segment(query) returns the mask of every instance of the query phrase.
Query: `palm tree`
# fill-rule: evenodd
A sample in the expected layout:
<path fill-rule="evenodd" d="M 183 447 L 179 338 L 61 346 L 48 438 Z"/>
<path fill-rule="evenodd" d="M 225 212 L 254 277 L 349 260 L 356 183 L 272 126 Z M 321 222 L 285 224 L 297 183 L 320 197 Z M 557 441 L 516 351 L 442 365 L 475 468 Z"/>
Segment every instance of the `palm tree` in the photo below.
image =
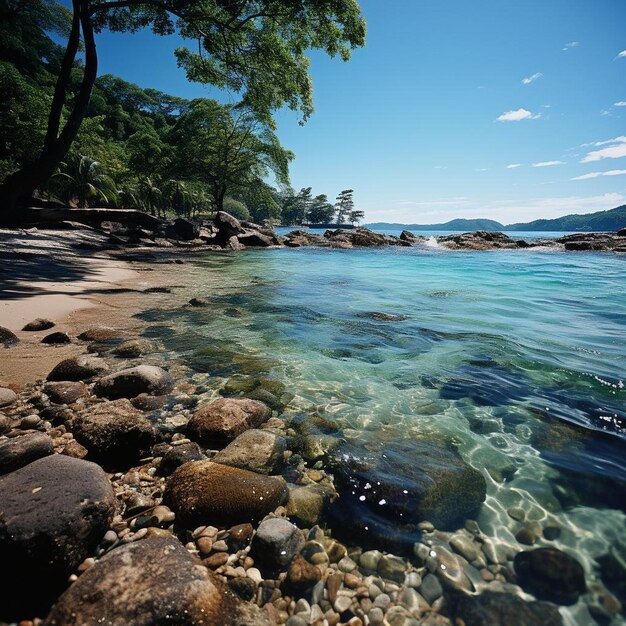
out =
<path fill-rule="evenodd" d="M 60 170 L 52 178 L 57 184 L 60 189 L 60 195 L 69 203 L 74 199 L 78 207 L 87 207 L 89 200 L 96 199 L 107 203 L 114 202 L 117 196 L 117 190 L 113 180 L 105 174 L 100 163 L 88 156 L 78 154 L 72 156 L 61 164 Z"/>
<path fill-rule="evenodd" d="M 163 194 L 161 190 L 149 176 L 139 182 L 139 201 L 143 209 L 148 211 L 152 214 L 160 218 L 160 211 Z"/>

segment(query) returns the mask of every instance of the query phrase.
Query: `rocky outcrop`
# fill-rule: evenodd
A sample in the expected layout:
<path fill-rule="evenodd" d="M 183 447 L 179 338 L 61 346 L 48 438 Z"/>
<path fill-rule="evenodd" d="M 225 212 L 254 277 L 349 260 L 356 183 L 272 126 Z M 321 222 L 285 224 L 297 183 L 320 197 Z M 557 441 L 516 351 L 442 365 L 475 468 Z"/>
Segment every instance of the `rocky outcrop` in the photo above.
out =
<path fill-rule="evenodd" d="M 95 464 L 61 455 L 53 455 L 38 460 L 18 470 L 0 478 L 0 551 L 4 564 L 10 563 L 10 576 L 3 576 L 2 602 L 0 608 L 0 621 L 34 616 L 51 602 L 67 583 L 67 577 L 94 549 L 108 528 L 115 510 L 115 498 L 111 484 L 102 469 Z"/>
<path fill-rule="evenodd" d="M 574 604 L 586 590 L 586 585 L 583 567 L 577 560 L 562 551 L 555 548 L 538 548 L 538 549 L 521 552 L 516 555 L 514 565 L 519 584 L 527 591 L 540 599 L 566 605 Z"/>
<path fill-rule="evenodd" d="M 193 415 L 187 426 L 187 433 L 190 438 L 204 444 L 216 447 L 222 447 L 246 430 L 258 427 L 271 417 L 271 409 L 262 402 L 245 398 L 224 398 L 202 405 Z"/>
<path fill-rule="evenodd" d="M 287 485 L 282 478 L 270 477 L 206 460 L 187 463 L 178 468 L 168 480 L 163 500 L 176 514 L 177 521 L 184 525 L 192 528 L 201 524 L 235 524 L 260 519 L 284 502 L 288 495 Z"/>
<path fill-rule="evenodd" d="M 49 374 L 47 378 L 48 381 L 84 381 L 107 372 L 109 368 L 105 361 L 101 358 L 90 355 L 83 355 L 66 359 L 57 364 Z"/>
<path fill-rule="evenodd" d="M 214 238 L 215 243 L 225 248 L 229 248 L 234 250 L 246 247 L 267 247 L 281 244 L 281 239 L 270 229 L 264 228 L 260 225 L 248 222 L 242 222 L 226 212 L 220 211 L 216 215 L 213 221 L 213 225 L 216 231 Z"/>
<path fill-rule="evenodd" d="M 104 377 L 97 381 L 93 391 L 95 395 L 109 399 L 132 398 L 144 393 L 152 395 L 160 395 L 168 393 L 173 389 L 174 383 L 172 376 L 159 367 L 148 365 L 139 365 L 139 366 L 122 370 Z"/>
<path fill-rule="evenodd" d="M 486 496 L 486 483 L 482 474 L 464 462 L 454 450 L 444 445 L 428 441 L 402 441 L 387 443 L 382 450 L 368 450 L 346 442 L 332 454 L 331 465 L 340 497 L 329 507 L 329 514 L 338 530 L 343 528 L 352 541 L 360 539 L 366 545 L 393 550 L 410 551 L 420 535 L 416 525 L 422 521 L 432 522 L 439 529 L 456 528 L 479 510 Z"/>
<path fill-rule="evenodd" d="M 54 452 L 52 439 L 47 435 L 43 433 L 34 432 L 15 437 L 7 441 L 0 444 L 0 475 L 11 472 L 23 467 L 36 460 L 52 454 Z"/>
<path fill-rule="evenodd" d="M 76 440 L 88 450 L 90 457 L 108 467 L 115 468 L 128 466 L 139 459 L 142 453 L 152 446 L 156 438 L 156 432 L 150 421 L 125 398 L 115 401 L 92 405 L 86 408 L 73 419 L 70 426 Z"/>
<path fill-rule="evenodd" d="M 487 231 L 476 231 L 476 232 L 456 234 L 437 238 L 437 242 L 444 247 L 451 249 L 481 250 L 498 249 L 514 249 L 518 247 L 516 241 L 512 239 L 503 233 Z"/>
<path fill-rule="evenodd" d="M 157 624 L 174 624 L 178 626 L 269 626 L 267 615 L 255 605 L 244 603 L 205 567 L 201 565 L 176 538 L 156 535 L 121 547 L 109 553 L 81 576 L 61 597 L 46 620 L 45 626 L 84 626 L 88 624 L 106 624 L 110 626 L 153 626 Z"/>

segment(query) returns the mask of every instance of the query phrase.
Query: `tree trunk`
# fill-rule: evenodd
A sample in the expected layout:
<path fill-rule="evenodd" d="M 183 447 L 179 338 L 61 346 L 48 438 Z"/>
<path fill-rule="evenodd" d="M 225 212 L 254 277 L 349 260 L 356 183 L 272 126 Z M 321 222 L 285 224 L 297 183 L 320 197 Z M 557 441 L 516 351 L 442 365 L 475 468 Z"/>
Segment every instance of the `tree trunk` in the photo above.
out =
<path fill-rule="evenodd" d="M 45 182 L 55 171 L 67 153 L 76 136 L 87 111 L 97 73 L 97 54 L 91 18 L 88 8 L 88 0 L 73 0 L 74 14 L 78 13 L 85 47 L 85 66 L 82 83 L 73 108 L 63 129 L 58 137 L 50 140 L 49 144 L 45 146 L 39 158 L 33 163 L 7 177 L 0 187 L 0 223 L 14 224 L 20 221 L 16 210 L 17 206 L 27 203 L 32 198 L 33 192 Z M 56 104 L 63 99 L 58 94 L 66 89 L 69 81 L 69 73 L 62 70 L 55 91 Z M 56 113 L 51 111 L 46 139 L 54 134 Z M 71 49 L 66 51 L 63 66 L 71 55 Z M 71 36 L 67 48 L 75 44 Z"/>

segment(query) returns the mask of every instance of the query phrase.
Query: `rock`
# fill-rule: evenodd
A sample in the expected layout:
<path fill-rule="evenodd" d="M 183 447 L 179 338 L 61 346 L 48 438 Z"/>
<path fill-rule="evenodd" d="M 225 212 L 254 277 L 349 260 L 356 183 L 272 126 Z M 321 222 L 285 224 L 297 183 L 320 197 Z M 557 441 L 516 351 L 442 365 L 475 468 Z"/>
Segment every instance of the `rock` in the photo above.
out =
<path fill-rule="evenodd" d="M 537 538 L 535 534 L 531 528 L 525 526 L 518 530 L 515 536 L 516 540 L 520 543 L 526 545 L 533 545 Z"/>
<path fill-rule="evenodd" d="M 137 358 L 143 355 L 148 354 L 154 351 L 154 344 L 150 341 L 146 339 L 135 339 L 131 340 L 128 340 L 121 343 L 112 350 L 113 354 L 119 357 L 126 358 Z"/>
<path fill-rule="evenodd" d="M 205 299 L 201 298 L 194 297 L 189 300 L 189 304 L 193 307 L 200 308 L 206 307 L 209 305 L 209 301 Z"/>
<path fill-rule="evenodd" d="M 399 584 L 403 584 L 405 580 L 406 570 L 406 562 L 401 558 L 391 555 L 383 555 L 378 562 L 377 572 L 380 577 L 386 580 L 390 580 Z"/>
<path fill-rule="evenodd" d="M 43 391 L 54 404 L 72 404 L 80 398 L 88 395 L 88 388 L 83 382 L 77 381 L 70 381 L 62 382 L 48 382 L 43 386 Z"/>
<path fill-rule="evenodd" d="M 178 626 L 269 626 L 267 614 L 254 605 L 241 602 L 228 588 L 207 569 L 199 564 L 175 537 L 150 536 L 145 539 L 127 544 L 110 552 L 80 576 L 78 580 L 63 594 L 48 616 L 44 626 L 85 626 L 89 624 L 106 624 L 110 626 L 154 626 L 158 624 L 170 624 Z"/>
<path fill-rule="evenodd" d="M 322 516 L 325 504 L 330 498 L 328 490 L 321 486 L 316 484 L 312 484 L 301 487 L 290 486 L 290 493 L 287 508 L 287 514 L 294 519 L 308 527 L 316 525 L 320 520 Z"/>
<path fill-rule="evenodd" d="M 0 407 L 6 407 L 12 405 L 17 399 L 17 394 L 12 390 L 8 388 L 0 387 Z"/>
<path fill-rule="evenodd" d="M 126 467 L 139 459 L 143 451 L 148 450 L 153 444 L 156 438 L 156 430 L 144 414 L 134 408 L 127 399 L 113 401 L 89 406 L 78 414 L 71 423 L 71 429 L 76 440 L 89 451 L 89 456 L 107 467 L 114 468 Z"/>
<path fill-rule="evenodd" d="M 18 343 L 19 341 L 18 337 L 10 330 L 4 327 L 0 326 L 0 344 L 4 344 L 4 347 L 9 347 Z"/>
<path fill-rule="evenodd" d="M 173 473 L 176 469 L 187 462 L 204 460 L 207 458 L 196 442 L 192 442 L 187 443 L 174 446 L 165 453 L 159 465 L 159 475 L 168 476 Z"/>
<path fill-rule="evenodd" d="M 268 247 L 276 244 L 275 240 L 272 237 L 255 230 L 250 230 L 246 229 L 243 233 L 237 236 L 239 243 L 247 247 Z"/>
<path fill-rule="evenodd" d="M 130 399 L 131 404 L 138 409 L 145 412 L 156 411 L 164 407 L 168 400 L 168 395 L 155 396 L 144 393 Z"/>
<path fill-rule="evenodd" d="M 279 470 L 284 460 L 283 456 L 286 449 L 286 442 L 285 438 L 268 430 L 251 429 L 244 432 L 238 436 L 225 448 L 214 457 L 215 462 L 252 471 L 262 474 L 273 474 Z"/>
<path fill-rule="evenodd" d="M 108 371 L 109 367 L 103 359 L 90 355 L 83 355 L 66 359 L 57 364 L 49 374 L 47 378 L 48 381 L 78 381 L 87 380 Z"/>
<path fill-rule="evenodd" d="M 94 327 L 87 330 L 78 335 L 78 339 L 84 341 L 100 343 L 101 342 L 108 342 L 120 339 L 121 336 L 118 330 L 112 328 L 102 327 Z"/>
<path fill-rule="evenodd" d="M 580 595 L 586 592 L 585 576 L 583 568 L 577 560 L 565 553 L 555 548 L 540 548 L 533 550 L 521 552 L 516 555 L 514 561 L 514 566 L 520 586 L 540 599 L 547 600 L 558 604 L 569 605 L 574 604 Z"/>
<path fill-rule="evenodd" d="M 361 568 L 367 572 L 377 572 L 378 564 L 382 556 L 381 552 L 377 550 L 371 550 L 364 552 L 360 555 L 359 562 Z"/>
<path fill-rule="evenodd" d="M 617 232 L 617 236 L 620 237 L 626 237 L 626 228 L 624 228 L 618 231 Z"/>
<path fill-rule="evenodd" d="M 11 429 L 12 424 L 12 420 L 11 420 L 6 416 L 4 414 L 0 413 L 0 434 L 3 434 Z"/>
<path fill-rule="evenodd" d="M 399 238 L 404 241 L 406 241 L 410 243 L 413 243 L 419 239 L 418 237 L 411 232 L 407 230 L 403 230 L 400 235 Z"/>
<path fill-rule="evenodd" d="M 171 226 L 174 238 L 187 241 L 193 240 L 198 238 L 200 234 L 200 228 L 199 224 L 183 218 L 176 218 Z"/>
<path fill-rule="evenodd" d="M 481 250 L 514 248 L 518 247 L 516 241 L 501 232 L 483 231 L 465 233 L 450 235 L 437 238 L 437 242 L 444 247 L 452 249 L 460 249 Z"/>
<path fill-rule="evenodd" d="M 288 566 L 304 545 L 305 541 L 299 530 L 294 524 L 283 518 L 272 518 L 263 521 L 259 526 L 251 544 L 251 553 L 256 563 L 260 563 L 271 572 L 275 572 L 283 570 Z"/>
<path fill-rule="evenodd" d="M 271 410 L 263 402 L 244 398 L 224 398 L 201 405 L 188 423 L 187 430 L 189 437 L 201 443 L 217 447 L 221 447 L 227 444 L 243 432 L 251 428 L 256 428 L 271 417 Z"/>
<path fill-rule="evenodd" d="M 231 237 L 244 233 L 244 229 L 239 221 L 231 215 L 222 211 L 218 211 L 214 219 L 214 224 L 218 231 L 216 239 L 222 244 L 226 243 Z"/>
<path fill-rule="evenodd" d="M 457 534 L 450 538 L 449 544 L 455 552 L 463 557 L 468 561 L 473 561 L 478 557 L 479 549 L 468 535 L 464 534 Z"/>
<path fill-rule="evenodd" d="M 228 581 L 228 585 L 232 591 L 233 591 L 243 600 L 248 601 L 252 601 L 255 597 L 258 585 L 252 580 L 246 577 L 238 577 Z"/>
<path fill-rule="evenodd" d="M 0 444 L 0 474 L 5 474 L 16 470 L 36 460 L 54 453 L 53 442 L 51 438 L 45 434 L 36 432 L 15 437 L 5 442 Z"/>
<path fill-rule="evenodd" d="M 289 566 L 287 573 L 287 584 L 291 593 L 297 598 L 301 597 L 309 592 L 317 582 L 321 580 L 321 570 L 316 566 L 311 564 L 300 555 L 296 555 Z"/>
<path fill-rule="evenodd" d="M 357 444 L 345 441 L 333 454 L 328 466 L 334 475 L 339 497 L 329 507 L 328 513 L 333 527 L 366 548 L 376 546 L 398 553 L 410 553 L 414 543 L 420 539 L 421 533 L 416 524 L 427 519 L 441 530 L 457 528 L 478 511 L 486 495 L 486 482 L 481 472 L 468 465 L 454 450 L 435 442 L 405 440 L 385 443 L 384 448 L 365 449 Z"/>
<path fill-rule="evenodd" d="M 600 575 L 603 582 L 619 599 L 623 605 L 626 605 L 626 555 L 623 550 L 618 549 L 619 543 L 618 546 L 614 546 L 606 553 L 596 558 L 596 560 L 600 568 Z"/>
<path fill-rule="evenodd" d="M 71 343 L 71 339 L 69 335 L 64 332 L 58 331 L 47 335 L 41 340 L 42 345 L 43 344 L 58 345 Z"/>
<path fill-rule="evenodd" d="M 177 521 L 186 526 L 194 527 L 203 524 L 235 524 L 260 519 L 284 502 L 288 494 L 287 486 L 282 478 L 269 477 L 205 460 L 186 463 L 177 469 L 167 482 L 164 497 L 165 503 L 176 513 Z"/>
<path fill-rule="evenodd" d="M 428 603 L 432 605 L 435 601 L 443 595 L 443 589 L 438 579 L 432 574 L 427 574 L 423 579 L 419 591 L 420 593 Z"/>
<path fill-rule="evenodd" d="M 51 455 L 33 462 L 26 466 L 0 478 L 0 551 L 4 563 L 11 563 L 11 575 L 4 578 L 2 603 L 0 619 L 33 617 L 48 606 L 67 583 L 67 577 L 95 548 L 108 528 L 115 510 L 115 498 L 111 484 L 102 469 L 95 464 L 61 455 Z"/>
<path fill-rule="evenodd" d="M 64 455 L 69 456 L 74 458 L 83 459 L 87 457 L 88 453 L 87 449 L 76 441 L 77 440 L 73 439 L 68 442 L 68 444 L 63 448 L 62 453 Z"/>
<path fill-rule="evenodd" d="M 95 395 L 109 399 L 132 398 L 144 393 L 152 395 L 160 395 L 168 393 L 173 389 L 174 381 L 170 374 L 159 367 L 148 365 L 140 365 L 135 367 L 122 370 L 99 379 L 96 383 L 93 390 Z"/>
<path fill-rule="evenodd" d="M 457 594 L 454 598 L 453 615 L 457 623 L 462 623 L 473 626 L 562 626 L 563 622 L 557 607 L 551 604 L 540 602 L 526 602 L 516 595 L 509 593 L 500 593 L 492 591 L 485 591 L 478 595 Z"/>
<path fill-rule="evenodd" d="M 47 330 L 55 326 L 55 323 L 47 319 L 42 318 L 38 318 L 26 324 L 22 329 L 24 331 L 35 332 L 40 331 Z"/>

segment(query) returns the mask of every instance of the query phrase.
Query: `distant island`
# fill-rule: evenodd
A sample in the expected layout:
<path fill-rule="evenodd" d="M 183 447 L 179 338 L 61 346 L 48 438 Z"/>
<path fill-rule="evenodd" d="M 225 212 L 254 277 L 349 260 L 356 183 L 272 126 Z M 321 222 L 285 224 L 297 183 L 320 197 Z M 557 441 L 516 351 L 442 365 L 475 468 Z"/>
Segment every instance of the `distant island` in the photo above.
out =
<path fill-rule="evenodd" d="M 421 224 L 405 224 L 380 222 L 366 224 L 367 227 L 374 230 L 403 229 L 418 231 L 444 230 L 459 231 L 547 231 L 570 232 L 612 232 L 626 227 L 626 204 L 613 209 L 583 215 L 575 214 L 569 215 L 554 219 L 540 219 L 525 223 L 517 223 L 506 225 L 494 220 L 486 219 L 456 219 L 443 223 L 425 225 Z"/>

